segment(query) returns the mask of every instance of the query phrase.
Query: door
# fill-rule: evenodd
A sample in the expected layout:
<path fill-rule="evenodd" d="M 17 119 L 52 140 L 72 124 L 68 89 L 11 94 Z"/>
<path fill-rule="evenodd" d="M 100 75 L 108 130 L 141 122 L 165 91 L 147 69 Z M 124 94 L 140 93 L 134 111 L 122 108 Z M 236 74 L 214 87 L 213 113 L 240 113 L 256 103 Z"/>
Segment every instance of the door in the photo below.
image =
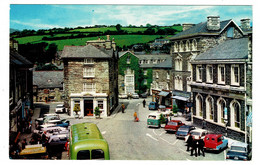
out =
<path fill-rule="evenodd" d="M 93 100 L 85 100 L 84 103 L 84 116 L 93 116 Z"/>

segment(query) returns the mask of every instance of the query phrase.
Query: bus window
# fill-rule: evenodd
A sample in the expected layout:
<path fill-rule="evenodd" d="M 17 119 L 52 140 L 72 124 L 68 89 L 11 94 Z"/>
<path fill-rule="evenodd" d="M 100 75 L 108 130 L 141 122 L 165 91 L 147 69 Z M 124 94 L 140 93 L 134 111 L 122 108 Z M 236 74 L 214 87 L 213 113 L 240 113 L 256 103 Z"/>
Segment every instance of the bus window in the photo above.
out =
<path fill-rule="evenodd" d="M 82 150 L 78 152 L 77 155 L 77 159 L 80 160 L 90 160 L 90 151 L 88 150 Z"/>
<path fill-rule="evenodd" d="M 103 150 L 99 149 L 97 150 L 92 150 L 91 153 L 91 158 L 94 159 L 105 159 L 104 152 Z"/>

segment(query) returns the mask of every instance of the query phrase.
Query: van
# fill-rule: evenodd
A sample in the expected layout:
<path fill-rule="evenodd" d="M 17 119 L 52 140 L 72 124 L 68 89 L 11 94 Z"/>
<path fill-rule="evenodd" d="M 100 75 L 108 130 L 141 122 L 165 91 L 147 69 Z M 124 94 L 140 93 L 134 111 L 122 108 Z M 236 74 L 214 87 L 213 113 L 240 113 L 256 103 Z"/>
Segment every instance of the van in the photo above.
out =
<path fill-rule="evenodd" d="M 204 139 L 205 146 L 203 147 L 207 150 L 223 150 L 223 149 L 228 147 L 228 140 L 224 138 L 224 136 L 220 134 L 207 134 Z"/>
<path fill-rule="evenodd" d="M 147 127 L 156 127 L 160 128 L 161 126 L 161 122 L 160 117 L 162 113 L 158 112 L 152 112 L 154 113 L 150 113 L 147 118 Z"/>
<path fill-rule="evenodd" d="M 158 103 L 156 102 L 150 102 L 149 105 L 149 110 L 157 110 L 158 108 Z"/>

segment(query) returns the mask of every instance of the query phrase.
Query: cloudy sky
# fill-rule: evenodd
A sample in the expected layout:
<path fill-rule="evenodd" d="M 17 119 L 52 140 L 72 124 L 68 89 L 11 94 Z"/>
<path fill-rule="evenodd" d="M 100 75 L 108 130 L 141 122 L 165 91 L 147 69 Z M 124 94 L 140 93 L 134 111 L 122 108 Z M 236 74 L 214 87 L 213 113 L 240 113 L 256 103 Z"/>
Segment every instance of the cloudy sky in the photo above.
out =
<path fill-rule="evenodd" d="M 114 5 L 116 4 L 108 5 L 71 5 L 67 4 L 61 5 L 52 4 L 54 5 L 24 4 L 10 4 L 10 28 L 21 30 L 26 29 L 35 29 L 33 30 L 44 29 L 70 27 L 100 25 L 113 25 L 120 24 L 124 26 L 129 25 L 145 25 L 149 23 L 153 25 L 167 25 L 187 23 L 198 23 L 206 21 L 207 16 L 212 15 L 219 15 L 221 20 L 233 19 L 239 26 L 241 18 L 250 18 L 252 23 L 252 6 L 248 5 L 220 5 L 222 6 L 214 5 L 192 5 L 194 6 L 186 5 L 135 5 Z"/>

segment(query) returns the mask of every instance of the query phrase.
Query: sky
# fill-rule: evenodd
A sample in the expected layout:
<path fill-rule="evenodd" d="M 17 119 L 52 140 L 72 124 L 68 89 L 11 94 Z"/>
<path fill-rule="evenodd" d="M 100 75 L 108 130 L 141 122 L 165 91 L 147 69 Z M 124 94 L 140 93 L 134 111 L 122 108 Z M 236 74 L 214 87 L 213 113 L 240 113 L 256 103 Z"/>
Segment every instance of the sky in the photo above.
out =
<path fill-rule="evenodd" d="M 10 4 L 10 28 L 21 30 L 26 29 L 34 29 L 32 30 L 70 27 L 72 28 L 80 26 L 85 27 L 85 26 L 102 25 L 113 25 L 120 24 L 124 26 L 133 25 L 139 26 L 148 24 L 157 25 L 169 25 L 187 23 L 192 23 L 196 24 L 207 20 L 207 16 L 214 15 L 220 16 L 220 20 L 224 20 L 233 19 L 240 26 L 240 20 L 244 18 L 250 18 L 252 26 L 252 5 L 184 5 L 155 5 L 147 4 L 143 5 L 139 4 L 127 5 L 122 4 L 120 5 L 116 4 L 108 5 L 103 4 L 97 5 L 87 5 L 55 4 Z"/>

